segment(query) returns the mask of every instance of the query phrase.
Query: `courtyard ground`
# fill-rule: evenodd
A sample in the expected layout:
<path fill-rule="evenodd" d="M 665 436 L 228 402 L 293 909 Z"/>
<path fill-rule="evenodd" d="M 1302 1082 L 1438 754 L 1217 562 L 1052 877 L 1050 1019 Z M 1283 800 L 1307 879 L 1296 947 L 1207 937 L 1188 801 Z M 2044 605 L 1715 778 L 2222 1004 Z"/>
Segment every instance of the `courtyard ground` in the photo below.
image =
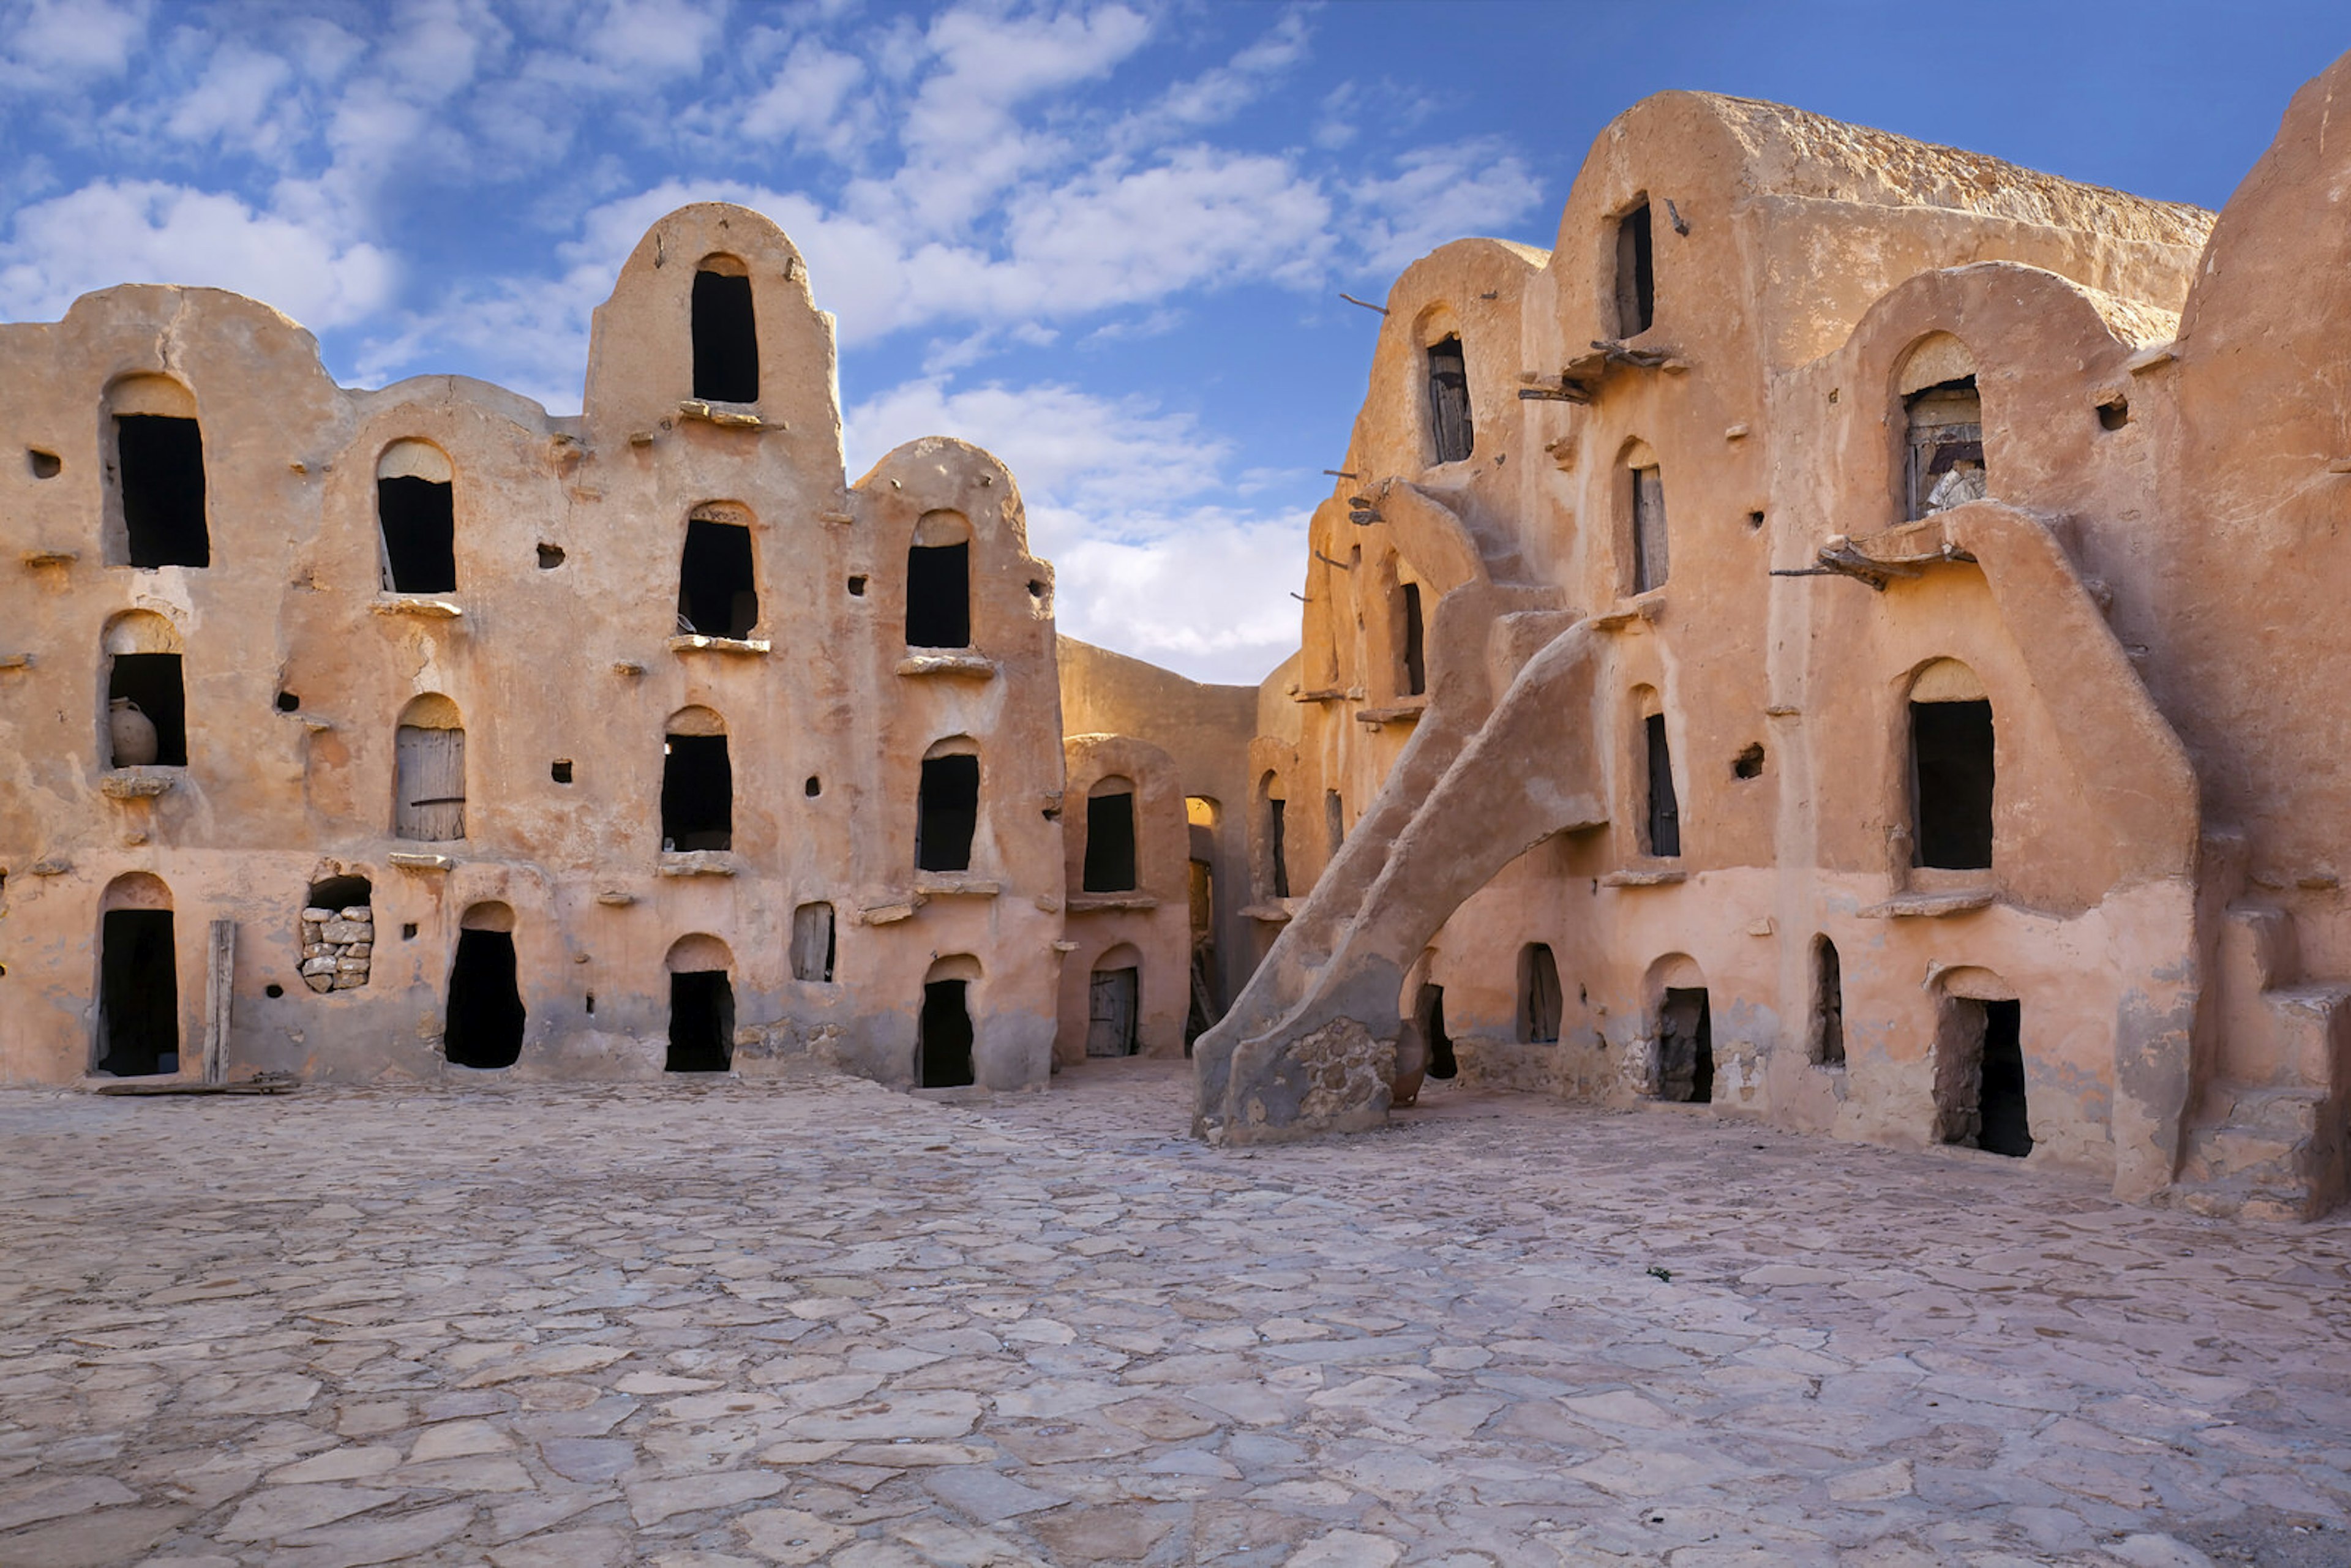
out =
<path fill-rule="evenodd" d="M 567 1568 L 615 1564 L 1228 1563 L 2131 1564 L 2351 1563 L 2351 1220 L 2253 1228 L 2116 1205 L 2093 1186 L 1959 1152 L 1914 1155 L 1799 1138 L 1679 1109 L 1614 1113 L 1435 1088 L 1388 1133 L 1236 1155 L 1190 1143 L 1183 1067 L 1135 1061 L 1064 1073 L 1050 1094 L 953 1107 L 851 1082 L 301 1092 L 280 1100 L 112 1100 L 39 1092 L 0 1094 L 0 1564 L 315 1565 L 400 1563 Z"/>

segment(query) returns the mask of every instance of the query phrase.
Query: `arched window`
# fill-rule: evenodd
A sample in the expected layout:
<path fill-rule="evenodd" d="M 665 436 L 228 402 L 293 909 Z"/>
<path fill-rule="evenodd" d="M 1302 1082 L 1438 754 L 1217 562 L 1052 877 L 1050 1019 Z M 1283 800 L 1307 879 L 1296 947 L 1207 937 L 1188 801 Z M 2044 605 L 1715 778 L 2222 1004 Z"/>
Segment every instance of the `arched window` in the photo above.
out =
<path fill-rule="evenodd" d="M 1628 339 L 1648 329 L 1654 321 L 1655 305 L 1653 239 L 1650 204 L 1645 195 L 1617 220 L 1615 226 L 1614 292 L 1618 339 Z"/>
<path fill-rule="evenodd" d="M 759 368 L 754 297 L 747 266 L 731 255 L 713 254 L 698 263 L 692 291 L 693 396 L 701 401 L 754 403 L 759 397 Z"/>
<path fill-rule="evenodd" d="M 726 724 L 719 715 L 705 706 L 690 706 L 672 715 L 665 727 L 661 816 L 663 847 L 665 852 L 726 851 L 731 849 L 733 780 Z"/>
<path fill-rule="evenodd" d="M 108 703 L 102 728 L 110 768 L 150 766 L 184 767 L 188 759 L 182 641 L 172 623 L 155 612 L 134 611 L 116 615 L 108 622 L 103 634 Z"/>
<path fill-rule="evenodd" d="M 1129 892 L 1138 887 L 1136 817 L 1134 786 L 1128 779 L 1113 776 L 1097 780 L 1089 790 L 1081 887 L 1084 892 Z"/>
<path fill-rule="evenodd" d="M 1631 592 L 1644 592 L 1666 584 L 1670 568 L 1666 503 L 1660 464 L 1646 444 L 1635 442 L 1625 450 L 1618 488 L 1628 527 L 1625 535 L 1629 546 Z"/>
<path fill-rule="evenodd" d="M 716 504 L 696 507 L 687 521 L 681 567 L 677 628 L 680 632 L 734 640 L 749 639 L 758 623 L 759 612 L 749 514 L 732 505 Z"/>
<path fill-rule="evenodd" d="M 1473 454 L 1474 434 L 1463 344 L 1457 335 L 1449 335 L 1426 347 L 1427 398 L 1435 462 L 1440 465 L 1465 461 Z"/>
<path fill-rule="evenodd" d="M 793 977 L 796 981 L 827 983 L 834 979 L 837 936 L 834 906 L 831 903 L 820 902 L 799 904 L 794 911 L 790 953 Z"/>
<path fill-rule="evenodd" d="M 978 815 L 980 772 L 977 746 L 967 737 L 956 737 L 935 743 L 921 761 L 916 841 L 917 870 L 930 872 L 968 871 Z"/>
<path fill-rule="evenodd" d="M 1703 973 L 1689 956 L 1676 953 L 1654 963 L 1644 986 L 1654 1001 L 1655 1097 L 1668 1102 L 1711 1102 L 1715 1066 L 1712 1046 L 1710 997 Z"/>
<path fill-rule="evenodd" d="M 1824 934 L 1816 936 L 1812 945 L 1812 981 L 1810 1058 L 1813 1064 L 1828 1067 L 1844 1067 L 1846 1059 L 1843 1015 L 1841 961 L 1834 942 Z"/>
<path fill-rule="evenodd" d="M 180 1063 L 180 1028 L 172 904 L 169 887 L 152 874 L 132 872 L 109 883 L 100 899 L 99 975 L 96 1034 L 91 1061 L 95 1071 L 118 1078 L 177 1073 Z"/>
<path fill-rule="evenodd" d="M 1923 668 L 1913 683 L 1909 700 L 1910 759 L 1916 827 L 1915 862 L 1923 868 L 1988 869 L 1992 865 L 1995 740 L 1992 709 L 1976 673 L 1958 661 L 1939 660 Z"/>
<path fill-rule="evenodd" d="M 202 437 L 193 394 L 179 382 L 162 375 L 134 375 L 114 382 L 106 398 L 109 486 L 107 532 L 109 562 L 139 568 L 209 567 L 206 483 Z"/>
<path fill-rule="evenodd" d="M 1655 858 L 1677 858 L 1680 853 L 1678 799 L 1675 784 L 1667 721 L 1657 692 L 1644 685 L 1635 689 L 1631 697 L 1641 716 L 1639 738 L 1644 798 L 1642 804 L 1642 852 Z"/>
<path fill-rule="evenodd" d="M 469 906 L 463 914 L 450 976 L 443 1051 L 451 1065 L 483 1070 L 511 1068 L 519 1058 L 528 1016 L 519 992 L 514 910 L 503 902 L 485 902 Z"/>
<path fill-rule="evenodd" d="M 1278 774 L 1269 771 L 1260 779 L 1259 795 L 1265 808 L 1261 841 L 1265 856 L 1264 883 L 1272 898 L 1285 899 L 1290 896 L 1290 885 L 1287 864 L 1286 788 Z"/>
<path fill-rule="evenodd" d="M 424 695 L 413 699 L 401 714 L 396 733 L 394 833 L 400 839 L 424 841 L 455 841 L 466 836 L 465 736 L 458 706 L 444 695 Z"/>
<path fill-rule="evenodd" d="M 1397 596 L 1399 672 L 1399 690 L 1405 695 L 1425 695 L 1426 686 L 1424 614 L 1421 586 L 1411 581 L 1398 584 Z"/>
<path fill-rule="evenodd" d="M 960 513 L 933 510 L 918 519 L 908 556 L 905 636 L 910 648 L 965 648 L 971 644 L 970 580 L 970 526 Z"/>
<path fill-rule="evenodd" d="M 673 1072 L 727 1071 L 731 1067 L 736 1018 L 735 999 L 730 977 L 732 956 L 725 944 L 714 936 L 696 934 L 680 938 L 670 949 L 665 961 L 670 981 L 670 1016 L 665 1071 Z"/>
<path fill-rule="evenodd" d="M 1545 943 L 1529 943 L 1521 950 L 1520 963 L 1520 1038 L 1529 1043 L 1555 1043 L 1560 1036 L 1564 1004 L 1553 950 Z"/>
<path fill-rule="evenodd" d="M 454 549 L 454 469 L 442 449 L 423 440 L 403 439 L 388 445 L 379 460 L 377 484 L 379 518 L 382 547 L 382 586 L 392 592 L 423 594 L 453 592 L 457 586 Z"/>
<path fill-rule="evenodd" d="M 1906 424 L 1905 469 L 1906 517 L 1915 520 L 1987 495 L 1988 474 L 1975 362 L 1965 344 L 1949 333 L 1935 333 L 1913 347 L 1905 360 L 1897 385 L 1904 401 Z"/>

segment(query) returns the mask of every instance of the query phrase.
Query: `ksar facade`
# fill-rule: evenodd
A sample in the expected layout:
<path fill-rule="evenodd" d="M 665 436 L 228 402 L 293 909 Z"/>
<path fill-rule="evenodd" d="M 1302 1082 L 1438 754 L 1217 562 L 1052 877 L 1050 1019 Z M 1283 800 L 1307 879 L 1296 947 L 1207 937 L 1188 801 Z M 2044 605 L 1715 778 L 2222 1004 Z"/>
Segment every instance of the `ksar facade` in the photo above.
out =
<path fill-rule="evenodd" d="M 2351 1110 L 2351 789 L 2338 755 L 2351 726 L 2351 141 L 2325 130 L 2351 90 L 2348 59 L 2297 96 L 2273 147 L 2217 218 L 1765 104 L 1683 92 L 1647 99 L 1611 124 L 1582 167 L 1550 252 L 1484 239 L 1445 246 L 1393 286 L 1341 482 L 1312 518 L 1301 654 L 1274 678 L 1251 758 L 1252 912 L 1271 949 L 1228 1016 L 1198 1043 L 1200 1130 L 1233 1143 L 1378 1124 L 1431 1073 L 1614 1104 L 1666 1099 L 1848 1139 L 1962 1146 L 2100 1176 L 2121 1195 L 2260 1215 L 2315 1214 L 2343 1197 Z"/>

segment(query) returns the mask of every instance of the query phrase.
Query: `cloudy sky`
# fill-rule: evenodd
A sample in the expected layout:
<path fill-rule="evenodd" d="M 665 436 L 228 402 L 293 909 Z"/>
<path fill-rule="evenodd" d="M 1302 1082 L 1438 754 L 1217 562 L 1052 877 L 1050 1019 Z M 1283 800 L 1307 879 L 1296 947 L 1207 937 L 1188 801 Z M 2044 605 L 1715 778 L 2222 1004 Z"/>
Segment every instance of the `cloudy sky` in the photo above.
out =
<path fill-rule="evenodd" d="M 2217 205 L 2269 139 L 2291 90 L 2351 44 L 2343 2 L 2106 5 L 1982 1 L 1934 12 L 1887 5 L 1579 0 L 1294 5 L 1188 0 L 897 5 L 855 0 L 295 0 L 222 5 L 136 0 L 0 0 L 0 319 L 53 319 L 78 292 L 126 280 L 219 284 L 269 300 L 319 334 L 329 370 L 351 385 L 455 370 L 505 382 L 566 413 L 578 410 L 589 314 L 644 226 L 680 203 L 722 197 L 769 213 L 807 253 L 819 302 L 839 316 L 852 475 L 904 438 L 953 433 L 993 447 L 1021 477 L 1036 546 L 1058 563 L 1063 629 L 1209 679 L 1255 680 L 1294 644 L 1305 517 L 1343 452 L 1377 320 L 1336 295 L 1379 296 L 1402 265 L 1450 236 L 1484 233 L 1547 246 L 1581 155 L 1609 117 L 1646 92 L 1687 86 L 1773 99 L 2160 197 Z"/>

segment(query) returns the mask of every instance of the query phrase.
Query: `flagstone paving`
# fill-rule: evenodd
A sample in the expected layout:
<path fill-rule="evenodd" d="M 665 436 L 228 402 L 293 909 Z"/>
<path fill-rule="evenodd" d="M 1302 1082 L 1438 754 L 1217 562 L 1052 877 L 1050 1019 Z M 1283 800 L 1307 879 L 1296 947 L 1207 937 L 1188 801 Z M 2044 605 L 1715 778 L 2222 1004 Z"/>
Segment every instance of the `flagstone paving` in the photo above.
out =
<path fill-rule="evenodd" d="M 560 1568 L 1130 1563 L 1270 1564 L 2135 1564 L 2351 1563 L 2351 1221 L 2252 1228 L 2116 1205 L 2093 1186 L 1984 1155 L 1898 1154 L 1795 1137 L 1677 1109 L 1616 1113 L 1434 1089 L 1388 1133 L 1236 1155 L 1190 1143 L 1181 1068 L 1123 1062 L 1063 1074 L 1050 1094 L 946 1106 L 853 1082 L 304 1091 L 281 1100 L 111 1100 L 35 1092 L 0 1099 L 0 1563 L 328 1566 L 382 1563 Z"/>

